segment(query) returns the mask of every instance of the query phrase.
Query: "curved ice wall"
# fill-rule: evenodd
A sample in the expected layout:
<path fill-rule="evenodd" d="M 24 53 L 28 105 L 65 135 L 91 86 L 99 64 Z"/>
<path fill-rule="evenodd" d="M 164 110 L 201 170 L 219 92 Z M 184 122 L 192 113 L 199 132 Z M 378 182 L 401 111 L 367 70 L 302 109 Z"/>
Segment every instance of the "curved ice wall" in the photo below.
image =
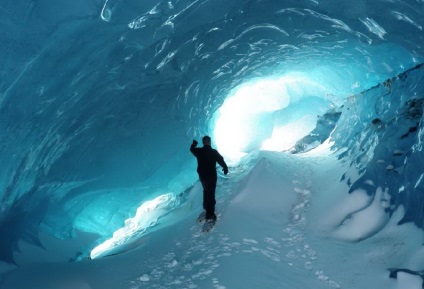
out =
<path fill-rule="evenodd" d="M 265 79 L 290 79 L 290 83 L 284 83 L 285 105 L 269 111 L 281 123 L 289 123 L 293 120 L 285 115 L 317 114 L 310 107 L 318 103 L 320 116 L 332 108 L 342 112 L 338 125 L 332 136 L 335 150 L 346 150 L 345 159 L 366 172 L 363 179 L 352 185 L 352 189 L 388 182 L 392 192 L 408 192 L 391 205 L 405 203 L 408 213 L 405 221 L 413 220 L 421 225 L 423 209 L 414 201 L 419 200 L 422 175 L 412 167 L 421 167 L 422 103 L 423 89 L 418 85 L 422 79 L 424 3 L 417 1 L 230 1 L 213 0 L 181 1 L 134 1 L 130 0 L 56 1 L 2 1 L 0 12 L 2 29 L 0 50 L 3 60 L 0 64 L 0 133 L 1 137 L 0 206 L 0 258 L 12 263 L 19 239 L 38 245 L 38 231 L 67 239 L 79 231 L 90 232 L 106 237 L 122 226 L 124 220 L 132 216 L 141 203 L 164 193 L 179 193 L 191 186 L 196 179 L 193 160 L 187 151 L 192 139 L 214 131 L 218 110 L 228 96 L 234 95 L 238 87 Z M 248 153 L 260 149 L 260 143 L 272 133 L 272 122 L 264 115 L 251 124 L 254 130 L 262 120 L 270 129 L 252 136 L 251 144 L 243 149 Z M 406 125 L 408 129 L 395 142 L 386 131 L 395 132 L 397 114 L 408 114 L 413 108 L 419 110 Z M 398 160 L 388 159 L 388 155 L 401 157 L 407 169 L 400 172 Z M 382 175 L 374 166 L 385 163 Z M 389 149 L 381 143 L 393 142 Z"/>

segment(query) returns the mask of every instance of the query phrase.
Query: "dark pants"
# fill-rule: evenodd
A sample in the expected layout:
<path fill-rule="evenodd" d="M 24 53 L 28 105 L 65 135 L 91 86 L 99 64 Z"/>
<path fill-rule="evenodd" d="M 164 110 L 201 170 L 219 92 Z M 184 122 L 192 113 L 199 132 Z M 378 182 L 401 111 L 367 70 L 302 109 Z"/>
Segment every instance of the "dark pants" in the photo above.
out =
<path fill-rule="evenodd" d="M 215 213 L 215 206 L 216 202 L 215 197 L 215 193 L 217 181 L 217 177 L 216 175 L 213 175 L 209 176 L 200 176 L 200 180 L 203 188 L 203 208 L 205 209 L 206 213 L 206 217 L 207 219 L 216 218 Z"/>

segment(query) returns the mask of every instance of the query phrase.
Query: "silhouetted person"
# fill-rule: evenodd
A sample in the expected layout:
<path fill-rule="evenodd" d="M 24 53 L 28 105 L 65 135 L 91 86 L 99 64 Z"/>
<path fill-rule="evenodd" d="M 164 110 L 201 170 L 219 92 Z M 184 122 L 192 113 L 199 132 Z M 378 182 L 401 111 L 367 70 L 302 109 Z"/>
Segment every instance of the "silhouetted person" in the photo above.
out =
<path fill-rule="evenodd" d="M 193 140 L 190 150 L 197 159 L 198 166 L 197 170 L 203 189 L 203 207 L 206 212 L 206 221 L 212 221 L 216 220 L 215 209 L 216 200 L 215 199 L 215 193 L 217 181 L 216 163 L 218 163 L 223 169 L 225 176 L 228 172 L 228 167 L 223 158 L 219 153 L 219 152 L 211 147 L 211 138 L 207 136 L 202 137 L 203 147 L 199 148 L 196 147 L 198 143 L 196 140 Z"/>

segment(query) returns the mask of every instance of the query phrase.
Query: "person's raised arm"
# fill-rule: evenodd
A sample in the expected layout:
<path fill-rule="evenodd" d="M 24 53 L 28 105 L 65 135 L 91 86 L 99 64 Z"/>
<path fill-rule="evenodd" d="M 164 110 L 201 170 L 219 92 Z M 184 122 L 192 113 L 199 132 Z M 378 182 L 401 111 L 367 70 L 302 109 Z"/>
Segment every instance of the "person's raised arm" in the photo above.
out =
<path fill-rule="evenodd" d="M 190 147 L 190 150 L 193 155 L 197 156 L 196 145 L 197 147 L 198 142 L 195 140 L 194 139 Z"/>

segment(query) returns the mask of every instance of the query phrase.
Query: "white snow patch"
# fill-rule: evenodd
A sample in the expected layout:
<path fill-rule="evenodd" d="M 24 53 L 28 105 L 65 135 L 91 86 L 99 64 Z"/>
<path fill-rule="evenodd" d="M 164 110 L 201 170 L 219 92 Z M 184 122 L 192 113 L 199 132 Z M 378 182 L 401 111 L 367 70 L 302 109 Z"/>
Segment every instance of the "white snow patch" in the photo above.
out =
<path fill-rule="evenodd" d="M 396 289 L 422 289 L 422 285 L 423 281 L 421 277 L 416 275 L 409 274 L 404 272 L 398 272 L 397 275 L 397 285 Z"/>
<path fill-rule="evenodd" d="M 368 206 L 357 211 L 352 212 L 348 214 L 339 227 L 335 230 L 334 235 L 336 237 L 348 241 L 358 241 L 366 238 L 374 234 L 379 230 L 386 225 L 389 220 L 389 216 L 384 210 L 387 206 L 387 199 L 386 201 L 387 194 L 379 187 L 378 187 L 375 194 L 373 202 Z M 352 194 L 355 194 L 355 190 Z"/>
<path fill-rule="evenodd" d="M 145 274 L 143 275 L 138 279 L 143 282 L 147 282 L 150 281 L 150 278 L 148 274 Z"/>

